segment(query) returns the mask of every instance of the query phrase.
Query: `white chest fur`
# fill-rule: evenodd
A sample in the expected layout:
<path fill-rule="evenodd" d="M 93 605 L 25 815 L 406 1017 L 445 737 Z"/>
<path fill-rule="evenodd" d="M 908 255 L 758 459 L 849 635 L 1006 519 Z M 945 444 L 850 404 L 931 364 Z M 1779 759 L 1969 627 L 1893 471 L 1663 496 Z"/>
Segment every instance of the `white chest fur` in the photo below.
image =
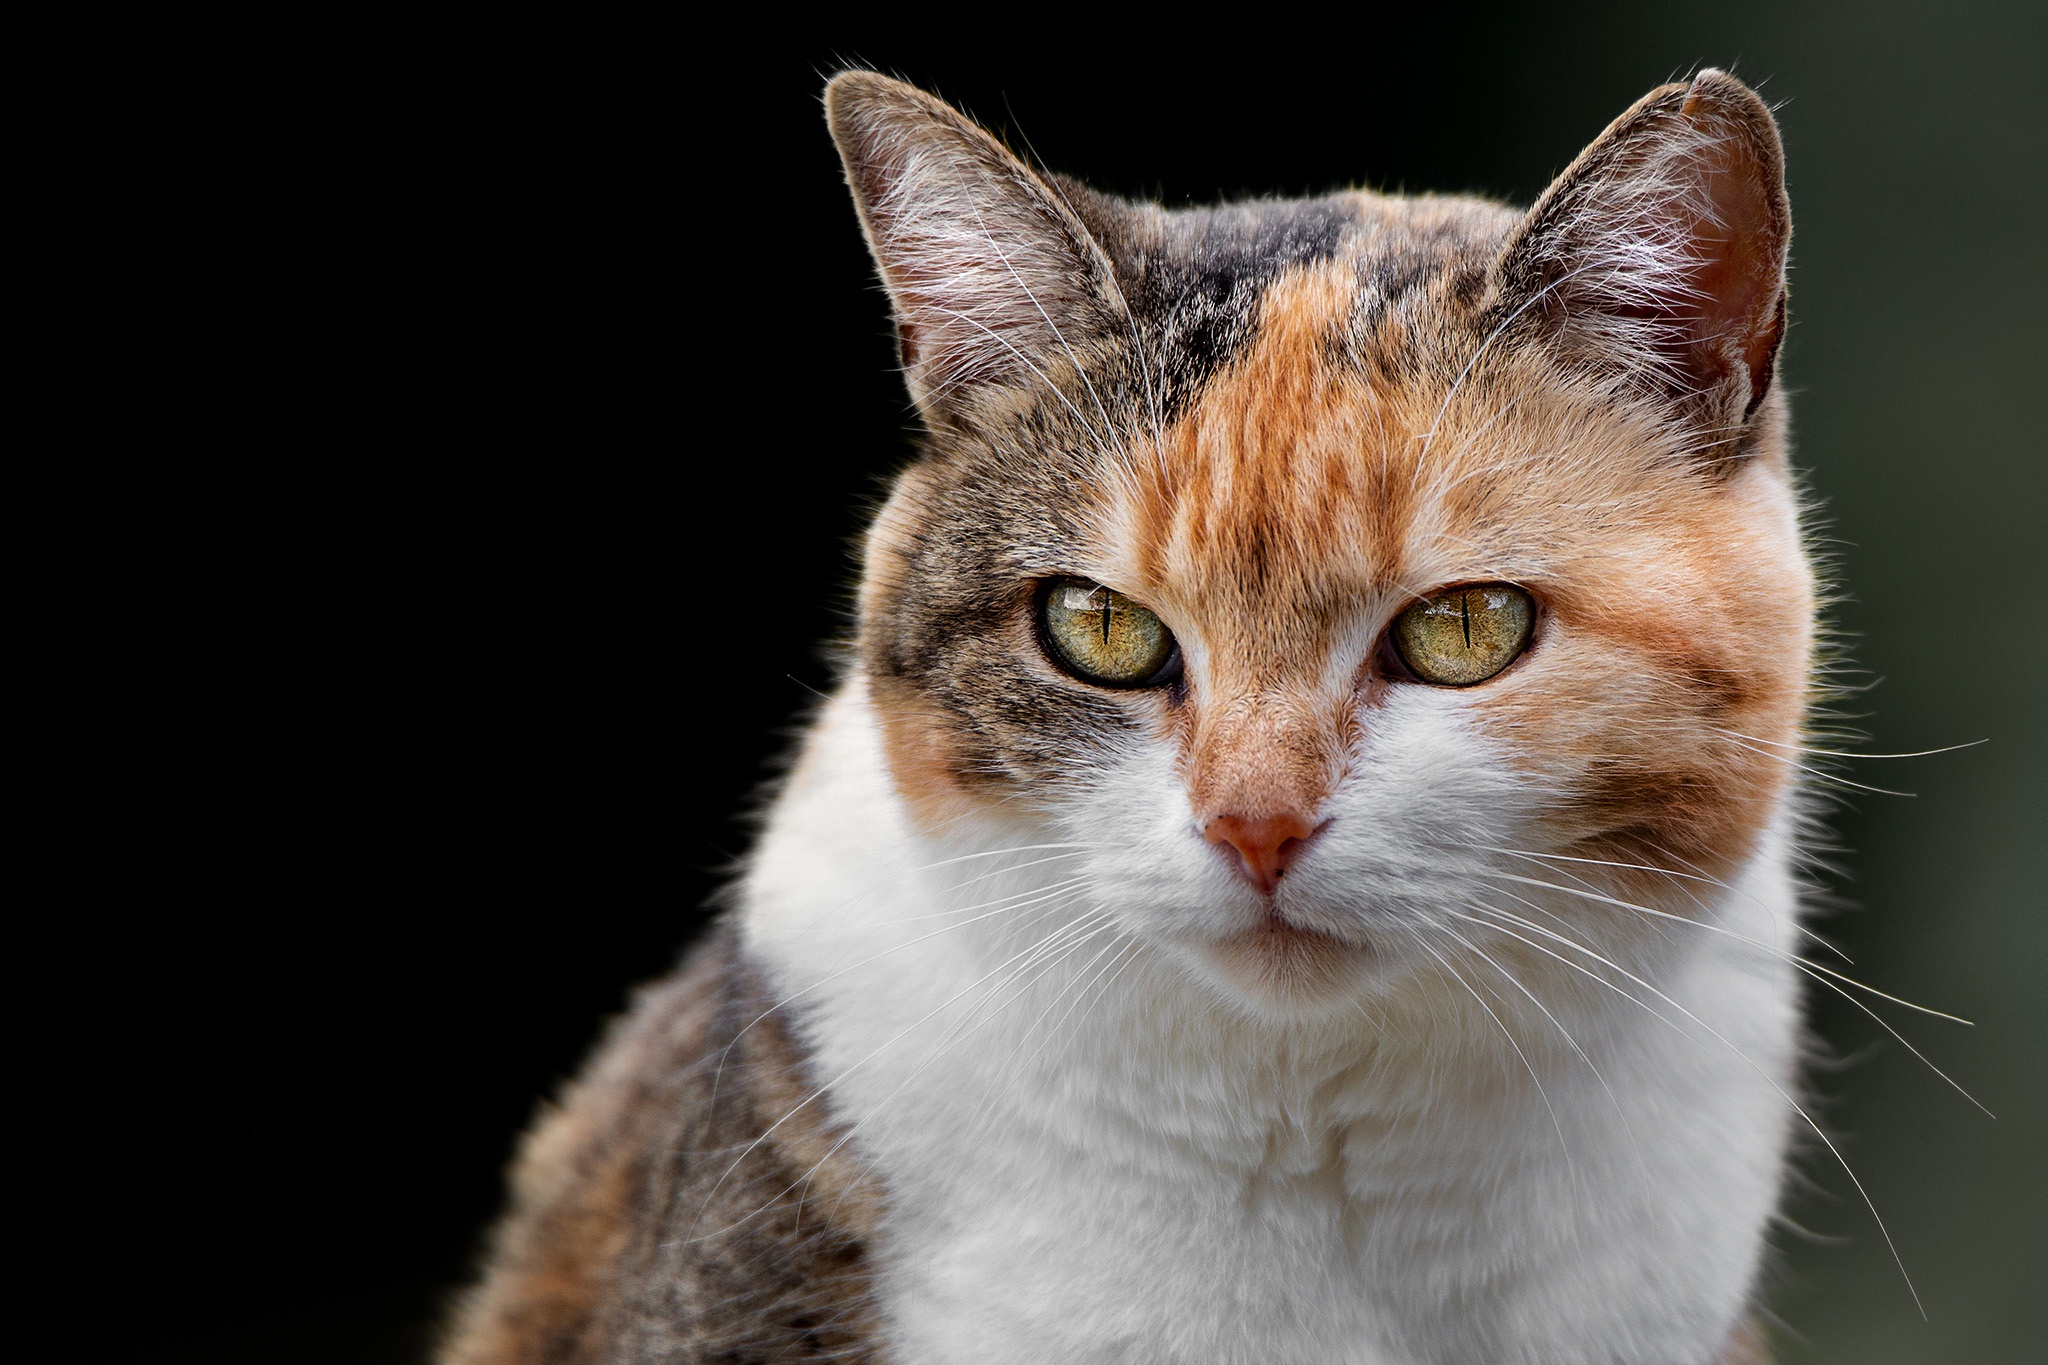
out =
<path fill-rule="evenodd" d="M 744 938 L 785 994 L 854 1151 L 887 1182 L 881 1289 L 898 1359 L 909 1365 L 944 1362 L 1354 1362 L 1359 1365 L 1524 1361 L 1707 1365 L 1745 1308 L 1788 1139 L 1798 1000 L 1788 954 L 1796 911 L 1781 838 L 1768 841 L 1739 880 L 1693 909 L 1699 924 L 1667 925 L 1597 976 L 1560 951 L 1551 980 L 1482 981 L 1425 973 L 1321 1018 L 1275 1022 L 1238 1010 L 1073 888 L 1057 852 L 987 854 L 1058 839 L 1026 824 L 940 844 L 912 833 L 884 774 L 873 721 L 857 684 L 831 704 L 771 823 L 745 888 Z"/>

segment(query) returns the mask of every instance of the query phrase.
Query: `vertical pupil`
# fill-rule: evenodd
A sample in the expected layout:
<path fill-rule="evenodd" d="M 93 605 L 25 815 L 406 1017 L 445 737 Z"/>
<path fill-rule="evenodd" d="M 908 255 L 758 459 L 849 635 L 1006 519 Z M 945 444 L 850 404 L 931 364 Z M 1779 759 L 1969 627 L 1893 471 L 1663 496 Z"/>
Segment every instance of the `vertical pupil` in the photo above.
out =
<path fill-rule="evenodd" d="M 1469 604 L 1469 592 L 1461 592 L 1461 612 L 1465 647 L 1469 650 L 1471 646 L 1471 626 Z"/>
<path fill-rule="evenodd" d="M 1101 612 L 1102 637 L 1105 647 L 1109 644 L 1111 632 L 1112 607 L 1106 595 Z"/>

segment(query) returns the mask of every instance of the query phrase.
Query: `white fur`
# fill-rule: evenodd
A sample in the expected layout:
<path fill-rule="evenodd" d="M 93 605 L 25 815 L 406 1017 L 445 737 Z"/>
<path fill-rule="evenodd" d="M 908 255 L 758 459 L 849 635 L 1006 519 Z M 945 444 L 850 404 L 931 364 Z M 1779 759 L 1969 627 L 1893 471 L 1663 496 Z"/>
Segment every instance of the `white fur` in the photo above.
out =
<path fill-rule="evenodd" d="M 1599 888 L 1601 869 L 1517 860 L 1502 849 L 1542 854 L 1551 813 L 1540 792 L 1461 725 L 1456 691 L 1412 688 L 1387 707 L 1332 803 L 1333 824 L 1282 886 L 1300 915 L 1361 924 L 1389 947 L 1349 988 L 1314 1006 L 1284 1008 L 1231 987 L 1201 944 L 1252 914 L 1248 891 L 1200 838 L 1167 758 L 1143 744 L 1094 776 L 1087 799 L 1050 814 L 965 818 L 933 834 L 917 834 L 886 776 L 875 719 L 857 679 L 828 706 L 772 819 L 745 886 L 743 935 L 779 987 L 853 1152 L 886 1182 L 879 1290 L 902 1365 L 1026 1362 L 1454 1363 L 1707 1365 L 1745 1309 L 1788 1138 L 1797 1013 L 1785 816 L 1731 890 L 1678 878 L 1650 906 L 1700 923 L 1661 920 L 1504 877 Z M 1456 917 L 1487 904 L 1559 934 L 1519 933 L 1588 966 L 1566 940 L 1596 946 L 1608 984 Z M 1452 933 L 1479 945 L 1521 984 L 1457 949 Z M 1407 935 L 1416 933 L 1459 966 L 1463 987 Z"/>

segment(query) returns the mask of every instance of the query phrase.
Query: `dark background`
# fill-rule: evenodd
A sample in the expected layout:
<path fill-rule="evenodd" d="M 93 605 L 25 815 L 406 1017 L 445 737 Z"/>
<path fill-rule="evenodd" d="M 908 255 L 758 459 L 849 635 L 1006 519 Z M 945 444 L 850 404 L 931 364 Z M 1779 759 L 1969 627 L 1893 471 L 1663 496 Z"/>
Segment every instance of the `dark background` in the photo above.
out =
<path fill-rule="evenodd" d="M 1856 795 L 1835 817 L 1850 903 L 1826 925 L 1876 986 L 1977 1020 L 1974 1031 L 1893 1011 L 1898 1026 L 2000 1116 L 1988 1121 L 1839 1000 L 1816 1001 L 1818 1033 L 1847 1064 L 1815 1074 L 1829 1123 L 1887 1221 L 1932 1319 L 1924 1323 L 1842 1171 L 1810 1155 L 1771 1302 L 1787 1362 L 1991 1362 L 2047 1359 L 2048 1055 L 2044 778 L 2044 181 L 2048 181 L 2048 51 L 2040 6 L 1727 3 L 1702 16 L 1633 5 L 1482 6 L 1417 13 L 1241 11 L 1228 31 L 1109 35 L 1048 13 L 1024 33 L 937 37 L 784 24 L 714 37 L 677 25 L 336 31 L 315 78 L 288 43 L 213 153 L 237 231 L 214 250 L 229 315 L 248 325 L 219 351 L 243 376 L 218 458 L 199 454 L 179 494 L 201 510 L 167 591 L 170 686 L 132 718 L 151 738 L 115 806 L 136 829 L 118 917 L 82 911 L 58 927 L 108 966 L 50 1017 L 60 1034 L 111 1019 L 84 1084 L 116 1111 L 68 1144 L 128 1215 L 123 1236 L 67 1225 L 34 1284 L 107 1283 L 158 1354 L 226 1362 L 416 1360 L 500 1197 L 500 1170 L 537 1101 L 571 1073 L 630 987 L 669 967 L 750 839 L 747 812 L 833 668 L 823 643 L 844 630 L 853 538 L 910 438 L 885 318 L 816 102 L 825 74 L 868 63 L 934 88 L 1061 171 L 1166 203 L 1345 186 L 1474 191 L 1524 202 L 1641 92 L 1704 64 L 1731 66 L 1781 107 L 1796 228 L 1786 379 L 1862 693 L 1849 703 L 1879 754 L 1989 741 L 1956 754 L 1854 763 L 1851 778 L 1919 796 Z"/>

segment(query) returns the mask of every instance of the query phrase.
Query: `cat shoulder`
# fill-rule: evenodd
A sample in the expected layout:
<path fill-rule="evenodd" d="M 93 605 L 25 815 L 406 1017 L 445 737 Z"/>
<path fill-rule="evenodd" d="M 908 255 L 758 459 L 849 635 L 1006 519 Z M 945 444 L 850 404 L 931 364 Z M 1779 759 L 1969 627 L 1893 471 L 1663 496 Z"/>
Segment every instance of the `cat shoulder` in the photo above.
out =
<path fill-rule="evenodd" d="M 578 1365 L 629 1359 L 875 1359 L 869 1252 L 881 1205 L 874 1183 L 846 1154 L 803 1056 L 729 926 L 721 926 L 672 977 L 649 988 L 617 1024 L 584 1073 L 527 1134 L 513 1166 L 511 1208 L 495 1234 L 484 1281 L 464 1299 L 438 1358 L 442 1365 Z"/>

